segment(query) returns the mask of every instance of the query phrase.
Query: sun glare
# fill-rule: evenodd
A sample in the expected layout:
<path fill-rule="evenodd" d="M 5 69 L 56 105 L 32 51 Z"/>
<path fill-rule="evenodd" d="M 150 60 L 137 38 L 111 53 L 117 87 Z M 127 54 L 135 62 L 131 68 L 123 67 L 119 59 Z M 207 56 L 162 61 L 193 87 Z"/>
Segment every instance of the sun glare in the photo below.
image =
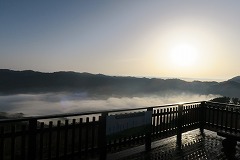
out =
<path fill-rule="evenodd" d="M 190 67 L 194 65 L 197 59 L 197 50 L 194 46 L 187 44 L 179 44 L 181 45 L 177 45 L 172 48 L 170 54 L 170 61 L 172 61 L 172 65 L 179 67 Z"/>

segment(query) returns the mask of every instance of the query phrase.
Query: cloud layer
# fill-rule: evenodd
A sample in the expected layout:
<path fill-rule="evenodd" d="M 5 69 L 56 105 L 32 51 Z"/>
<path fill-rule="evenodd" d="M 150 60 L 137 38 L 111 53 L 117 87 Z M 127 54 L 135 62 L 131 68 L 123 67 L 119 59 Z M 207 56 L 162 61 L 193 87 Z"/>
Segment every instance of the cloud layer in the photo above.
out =
<path fill-rule="evenodd" d="M 16 95 L 0 96 L 0 108 L 1 112 L 14 113 L 22 113 L 26 116 L 39 115 L 46 115 L 64 113 L 71 113 L 87 111 L 104 110 L 118 109 L 125 108 L 133 108 L 154 106 L 173 103 L 186 102 L 208 100 L 218 96 L 214 95 L 207 95 L 185 94 L 181 94 L 169 96 L 157 96 L 131 97 L 109 97 L 104 99 L 94 98 L 87 97 L 84 93 L 77 93 L 79 94 L 73 93 L 50 93 L 46 94 L 20 94 Z"/>

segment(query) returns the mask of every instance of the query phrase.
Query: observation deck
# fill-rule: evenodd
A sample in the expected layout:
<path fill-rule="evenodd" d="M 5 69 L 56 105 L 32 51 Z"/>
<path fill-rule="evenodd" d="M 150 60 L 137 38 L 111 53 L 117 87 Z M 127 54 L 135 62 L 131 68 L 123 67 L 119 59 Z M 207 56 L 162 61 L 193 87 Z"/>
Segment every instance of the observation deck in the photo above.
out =
<path fill-rule="evenodd" d="M 99 159 L 101 160 L 110 159 L 130 160 L 147 159 L 151 160 L 166 159 L 227 159 L 221 149 L 222 147 L 221 142 L 224 138 L 217 135 L 217 131 L 221 130 L 235 134 L 240 134 L 240 106 L 236 105 L 218 103 L 206 101 L 192 102 L 178 104 L 170 104 L 166 105 L 141 108 L 131 108 L 116 110 L 109 110 L 79 113 L 60 114 L 56 115 L 28 117 L 16 119 L 0 119 L 0 160 L 43 160 L 47 159 L 50 160 L 69 159 L 73 160 L 82 159 Z M 238 141 L 237 145 L 235 158 L 240 160 L 240 145 Z"/>

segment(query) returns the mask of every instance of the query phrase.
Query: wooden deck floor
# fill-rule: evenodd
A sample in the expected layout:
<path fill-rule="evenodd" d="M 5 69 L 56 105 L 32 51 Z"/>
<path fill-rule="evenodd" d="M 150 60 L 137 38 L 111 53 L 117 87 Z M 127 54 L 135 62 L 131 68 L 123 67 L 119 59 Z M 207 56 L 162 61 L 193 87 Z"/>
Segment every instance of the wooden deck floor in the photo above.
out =
<path fill-rule="evenodd" d="M 149 153 L 144 151 L 144 146 L 140 146 L 113 154 L 109 154 L 107 157 L 108 160 L 116 159 L 121 160 L 202 160 L 206 159 L 211 160 L 224 160 L 226 159 L 225 155 L 221 151 L 221 142 L 223 138 L 218 136 L 215 132 L 210 132 L 212 131 L 205 130 L 205 136 L 200 135 L 199 130 L 195 130 L 184 133 L 182 137 L 182 149 L 178 149 L 176 145 L 176 136 L 171 137 L 157 141 L 152 143 L 152 149 Z M 237 152 L 236 157 L 240 160 L 240 143 L 238 143 L 237 148 Z"/>

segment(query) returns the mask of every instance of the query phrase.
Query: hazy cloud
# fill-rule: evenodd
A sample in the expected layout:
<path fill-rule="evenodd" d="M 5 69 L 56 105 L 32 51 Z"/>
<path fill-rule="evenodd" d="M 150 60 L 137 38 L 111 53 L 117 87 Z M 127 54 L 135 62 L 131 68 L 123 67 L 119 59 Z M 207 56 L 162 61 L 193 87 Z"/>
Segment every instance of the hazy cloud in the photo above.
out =
<path fill-rule="evenodd" d="M 208 95 L 186 94 L 182 93 L 177 95 L 160 96 L 154 95 L 155 96 L 133 97 L 111 97 L 104 99 L 94 99 L 89 97 L 84 93 L 50 93 L 46 94 L 20 94 L 16 95 L 0 96 L 0 112 L 17 113 L 23 113 L 27 116 L 34 115 L 46 115 L 64 113 L 80 112 L 84 111 L 105 110 L 125 108 L 132 108 L 143 107 L 154 106 L 173 103 L 184 102 L 198 101 L 207 100 L 217 97 L 217 95 Z"/>

